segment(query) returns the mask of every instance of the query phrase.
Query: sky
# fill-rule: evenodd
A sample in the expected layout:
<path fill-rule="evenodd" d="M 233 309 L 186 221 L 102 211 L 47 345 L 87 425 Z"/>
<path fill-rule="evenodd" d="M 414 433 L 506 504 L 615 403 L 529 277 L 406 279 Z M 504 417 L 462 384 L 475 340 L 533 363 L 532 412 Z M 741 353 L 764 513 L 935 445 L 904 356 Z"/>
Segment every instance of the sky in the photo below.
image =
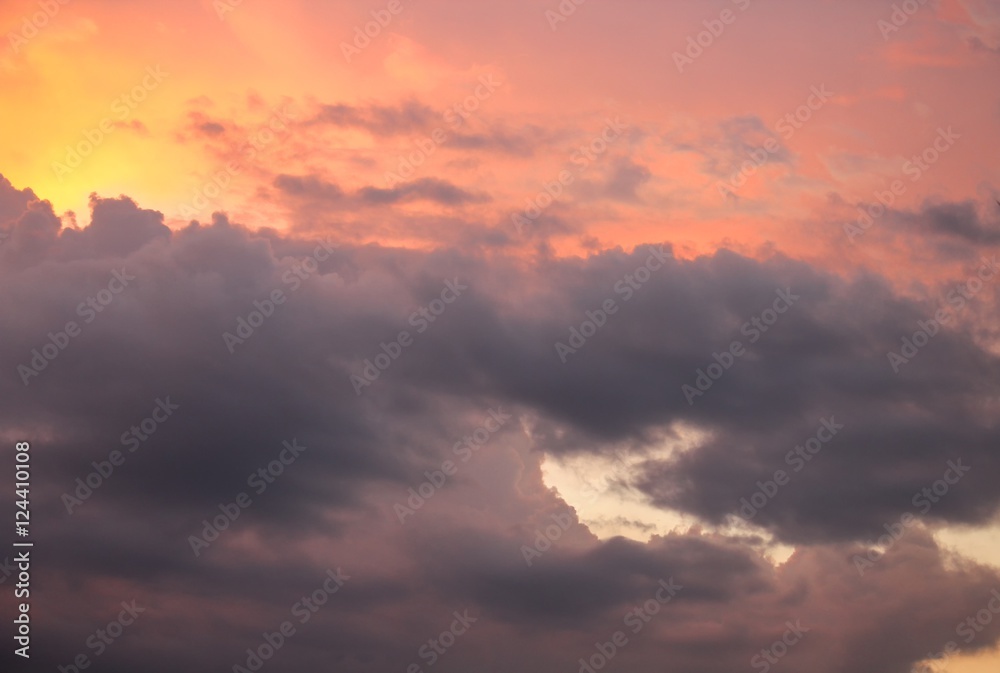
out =
<path fill-rule="evenodd" d="M 0 400 L 0 434 L 7 466 L 29 464 L 30 498 L 15 493 L 15 478 L 0 490 L 3 512 L 30 509 L 28 546 L 0 551 L 5 671 L 313 671 L 322 667 L 359 673 L 556 672 L 988 673 L 1000 665 L 1000 293 L 1000 91 L 1000 3 L 995 0 L 510 0 L 501 4 L 436 0 L 176 0 L 8 0 L 0 5 Z M 30 548 L 30 587 L 20 587 L 15 557 Z M 23 642 L 11 620 L 30 615 Z"/>

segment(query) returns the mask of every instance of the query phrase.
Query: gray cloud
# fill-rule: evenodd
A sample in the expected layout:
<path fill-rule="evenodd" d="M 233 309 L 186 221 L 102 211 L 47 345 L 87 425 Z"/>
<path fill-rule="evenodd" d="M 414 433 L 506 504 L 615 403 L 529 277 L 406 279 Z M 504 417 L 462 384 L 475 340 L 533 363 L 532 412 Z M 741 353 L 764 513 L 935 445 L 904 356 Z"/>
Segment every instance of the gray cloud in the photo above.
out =
<path fill-rule="evenodd" d="M 779 254 L 758 261 L 727 250 L 689 260 L 670 255 L 628 302 L 614 285 L 650 259 L 651 247 L 527 263 L 487 252 L 340 246 L 292 289 L 295 266 L 314 253 L 319 242 L 269 231 L 251 232 L 221 216 L 171 232 L 159 216 L 127 199 L 94 199 L 90 227 L 63 231 L 50 206 L 4 181 L 0 183 L 0 225 L 12 238 L 0 247 L 0 310 L 8 317 L 0 359 L 4 435 L 33 441 L 33 508 L 44 525 L 37 564 L 39 666 L 66 665 L 121 601 L 135 598 L 150 611 L 98 661 L 104 671 L 206 671 L 230 668 L 320 582 L 327 568 L 341 566 L 352 578 L 273 660 L 268 671 L 308 670 L 329 662 L 350 671 L 405 670 L 423 643 L 447 627 L 453 610 L 469 608 L 481 619 L 434 668 L 448 673 L 488 662 L 533 673 L 571 667 L 622 626 L 624 616 L 671 576 L 685 589 L 631 641 L 615 666 L 717 673 L 743 667 L 794 618 L 814 629 L 787 661 L 789 670 L 903 673 L 983 604 L 1000 579 L 994 570 L 952 560 L 921 528 L 911 530 L 874 569 L 859 578 L 851 556 L 911 507 L 910 496 L 942 473 L 946 461 L 961 458 L 974 468 L 932 511 L 926 522 L 985 522 L 998 505 L 995 414 L 984 403 L 997 393 L 998 359 L 961 325 L 944 331 L 897 375 L 885 355 L 934 311 L 934 302 L 902 296 L 879 276 L 841 277 Z M 703 430 L 708 438 L 689 452 L 646 462 L 636 484 L 659 506 L 681 510 L 704 522 L 718 522 L 831 413 L 846 427 L 754 520 L 779 538 L 801 546 L 779 569 L 765 562 L 746 538 L 688 530 L 640 544 L 619 539 L 598 542 L 540 477 L 539 453 L 607 453 L 624 442 L 639 451 L 656 447 L 685 425 Z M 392 510 L 496 404 L 517 418 L 402 526 Z M 294 438 L 309 448 L 201 557 L 194 558 L 186 538 L 248 486 L 245 479 Z M 122 444 L 119 437 L 167 394 L 181 407 L 70 517 L 60 496 Z M 694 406 L 680 389 L 741 333 L 741 325 L 771 303 L 778 287 L 802 296 Z M 359 397 L 349 379 L 403 329 L 413 332 L 413 344 Z M 563 365 L 553 346 L 611 296 L 620 310 Z M 71 319 L 82 331 L 25 387 L 17 369 Z M 233 354 L 221 338 L 277 288 L 288 296 Z M 456 277 L 470 288 L 423 332 L 407 320 Z M 136 279 L 90 322 L 77 307 L 123 268 Z M 530 568 L 520 550 L 560 511 L 569 518 L 564 535 Z M 284 190 L 341 198 L 319 179 L 285 177 Z M 992 629 L 975 646 L 997 641 Z"/>
<path fill-rule="evenodd" d="M 380 206 L 419 200 L 425 200 L 451 206 L 457 206 L 473 203 L 482 203 L 490 200 L 487 195 L 470 192 L 444 180 L 433 178 L 421 178 L 389 188 L 382 188 L 370 186 L 362 187 L 348 197 L 339 186 L 315 176 L 301 176 L 279 175 L 273 184 L 281 191 L 294 197 L 308 199 L 326 205 L 338 204 L 343 207 Z"/>

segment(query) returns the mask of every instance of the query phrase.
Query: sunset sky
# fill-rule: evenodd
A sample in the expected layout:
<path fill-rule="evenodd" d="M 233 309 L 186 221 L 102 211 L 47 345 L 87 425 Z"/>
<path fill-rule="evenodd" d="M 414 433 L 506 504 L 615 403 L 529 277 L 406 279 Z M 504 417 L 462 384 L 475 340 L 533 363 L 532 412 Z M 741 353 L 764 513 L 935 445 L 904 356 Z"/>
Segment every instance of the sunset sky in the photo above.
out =
<path fill-rule="evenodd" d="M 241 671 L 284 671 L 551 673 L 637 672 L 994 673 L 1000 664 L 1000 87 L 1000 0 L 507 0 L 330 0 L 7 0 L 0 5 L 0 308 L 4 447 L 32 444 L 32 657 L 24 659 L 5 635 L 2 670 L 97 671 Z M 90 640 L 121 613 L 123 600 L 146 608 L 112 643 Z M 4 615 L 15 615 L 14 576 L 0 567 Z M 304 613 L 299 601 L 317 590 L 328 600 Z M 0 499 L 6 513 L 15 510 L 12 482 Z M 268 641 L 287 619 L 295 631 Z"/>

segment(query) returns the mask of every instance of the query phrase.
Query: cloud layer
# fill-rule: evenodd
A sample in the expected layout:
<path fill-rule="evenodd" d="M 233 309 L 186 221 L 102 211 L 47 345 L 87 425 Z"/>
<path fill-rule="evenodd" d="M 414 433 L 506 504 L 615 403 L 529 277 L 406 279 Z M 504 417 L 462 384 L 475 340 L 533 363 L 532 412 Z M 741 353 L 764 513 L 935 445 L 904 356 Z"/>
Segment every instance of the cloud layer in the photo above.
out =
<path fill-rule="evenodd" d="M 357 672 L 430 668 L 422 646 L 446 630 L 463 610 L 476 620 L 433 665 L 444 672 L 484 665 L 529 671 L 576 670 L 619 630 L 628 638 L 613 665 L 634 670 L 728 671 L 744 668 L 797 620 L 809 629 L 788 655 L 787 670 L 905 672 L 986 603 L 1000 576 L 937 547 L 927 527 L 986 522 L 997 511 L 997 358 L 970 321 L 993 306 L 991 289 L 973 299 L 896 373 L 887 356 L 941 307 L 935 288 L 916 296 L 869 272 L 845 276 L 778 253 L 752 258 L 730 250 L 683 260 L 666 244 L 528 261 L 485 252 L 423 251 L 315 240 L 243 227 L 223 215 L 173 231 L 131 199 L 93 197 L 90 226 L 62 229 L 49 204 L 4 182 L 0 186 L 1 311 L 9 317 L 2 354 L 5 438 L 34 443 L 35 509 L 44 526 L 36 569 L 42 665 L 64 665 L 84 651 L 106 670 L 219 670 L 240 663 L 322 582 L 329 568 L 350 576 L 266 666 L 276 672 L 332 665 Z M 705 525 L 646 542 L 597 539 L 540 476 L 543 455 L 607 454 L 622 444 L 646 460 L 633 484 L 666 511 L 687 513 Z M 86 640 L 132 599 L 147 609 L 119 642 L 97 657 Z M 741 532 L 726 528 L 727 516 L 781 468 L 791 477 Z M 243 493 L 253 502 L 196 556 L 190 541 Z M 798 472 L 787 458 L 831 417 L 844 427 Z M 690 399 L 683 390 L 738 340 L 745 349 L 709 387 Z M 912 498 L 945 476 L 950 460 L 971 468 L 924 512 Z M 788 562 L 776 568 L 759 553 L 762 532 L 799 546 Z M 926 217 L 960 232 L 978 226 L 961 205 L 933 208 Z M 878 556 L 867 550 L 909 511 L 920 519 Z M 78 488 L 115 449 L 125 457 L 89 496 Z M 315 180 L 289 177 L 276 186 L 292 193 L 345 195 Z M 704 434 L 695 448 L 667 455 L 658 450 L 694 428 Z M 668 605 L 654 602 L 662 579 L 682 586 Z M 492 408 L 512 419 L 479 442 Z M 293 439 L 307 448 L 289 465 L 274 462 Z M 993 626 L 967 647 L 984 648 L 998 638 Z M 783 313 L 770 313 L 778 296 L 794 297 Z M 623 167 L 618 187 L 627 190 L 636 169 Z M 161 399 L 177 406 L 168 417 L 155 411 Z M 473 436 L 468 457 L 455 445 Z M 262 468 L 273 479 L 249 481 Z M 576 351 L 561 358 L 558 342 Z M 413 510 L 400 524 L 399 505 Z"/>

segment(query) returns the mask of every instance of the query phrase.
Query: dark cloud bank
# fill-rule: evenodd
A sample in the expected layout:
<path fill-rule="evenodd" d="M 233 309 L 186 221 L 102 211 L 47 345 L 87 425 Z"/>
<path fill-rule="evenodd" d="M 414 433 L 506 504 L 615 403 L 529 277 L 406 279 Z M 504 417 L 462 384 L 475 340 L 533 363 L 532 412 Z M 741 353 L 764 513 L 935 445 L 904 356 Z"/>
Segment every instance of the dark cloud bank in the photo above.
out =
<path fill-rule="evenodd" d="M 955 626 L 984 606 L 1000 581 L 995 571 L 951 556 L 915 525 L 861 576 L 853 558 L 907 512 L 929 525 L 986 523 L 1000 503 L 997 413 L 1000 362 L 964 324 L 973 315 L 996 310 L 986 291 L 896 374 L 885 356 L 940 307 L 937 298 L 905 299 L 878 275 L 843 278 L 779 254 L 760 262 L 725 250 L 689 261 L 667 258 L 627 302 L 615 286 L 650 260 L 652 248 L 528 264 L 480 251 L 359 248 L 248 231 L 221 216 L 171 232 L 160 215 L 125 199 L 94 199 L 92 225 L 64 231 L 49 205 L 4 181 L 0 188 L 0 309 L 4 318 L 2 358 L 3 437 L 33 442 L 35 667 L 51 671 L 85 653 L 103 672 L 228 671 L 288 619 L 297 629 L 263 670 L 430 671 L 426 645 L 465 611 L 476 620 L 433 664 L 434 671 L 575 671 L 620 629 L 627 637 L 608 669 L 708 673 L 753 670 L 750 659 L 783 635 L 790 620 L 810 629 L 778 665 L 784 671 L 898 673 L 955 638 Z M 752 521 L 799 551 L 777 570 L 759 556 L 750 538 L 692 531 L 640 542 L 596 540 L 540 478 L 540 453 L 606 452 L 624 444 L 641 451 L 669 439 L 681 427 L 706 432 L 702 445 L 668 459 L 649 459 L 635 484 L 659 504 L 716 525 L 782 468 L 791 478 Z M 513 417 L 433 496 L 401 525 L 394 509 L 497 407 Z M 197 557 L 188 539 L 242 491 L 254 502 Z M 554 346 L 610 298 L 619 310 L 563 364 Z M 746 352 L 691 405 L 681 390 L 737 339 Z M 350 379 L 405 329 L 413 340 L 360 396 Z M 125 461 L 69 515 L 62 498 L 116 449 Z M 338 568 L 350 578 L 305 624 L 293 617 L 293 607 Z M 147 610 L 98 656 L 87 640 L 132 600 Z M 294 439 L 307 449 L 258 495 L 246 480 Z M 797 473 L 786 456 L 832 416 L 844 427 Z M 912 497 L 943 476 L 951 460 L 972 468 L 924 513 Z M 772 305 L 779 288 L 800 296 L 756 341 L 740 328 Z M 636 632 L 625 619 L 671 578 L 683 588 Z M 248 338 L 230 349 L 224 339 L 277 289 L 285 298 Z M 20 369 L 72 320 L 80 329 L 36 377 Z M 166 398 L 177 407 L 133 452 L 122 440 Z M 930 222 L 970 240 L 982 238 L 957 208 L 932 212 Z M 431 322 L 409 319 L 441 295 L 448 280 L 468 287 Z M 567 529 L 528 567 L 522 549 L 557 520 Z M 999 636 L 994 623 L 964 649 L 988 648 Z M 394 119 L 356 120 L 343 110 L 332 110 L 336 123 L 399 123 Z M 451 199 L 436 184 L 397 193 Z M 288 191 L 325 188 L 288 177 L 281 186 Z"/>

